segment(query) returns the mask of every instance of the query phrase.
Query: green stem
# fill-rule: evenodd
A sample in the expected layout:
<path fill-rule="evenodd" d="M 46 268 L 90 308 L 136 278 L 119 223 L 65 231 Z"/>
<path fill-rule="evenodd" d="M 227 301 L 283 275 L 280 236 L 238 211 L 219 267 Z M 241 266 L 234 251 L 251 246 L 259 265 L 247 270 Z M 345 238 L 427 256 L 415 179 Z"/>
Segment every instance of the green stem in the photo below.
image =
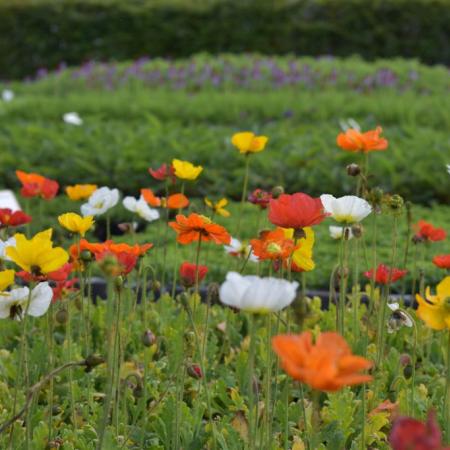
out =
<path fill-rule="evenodd" d="M 266 448 L 270 448 L 270 442 L 272 438 L 272 424 L 271 420 L 272 416 L 271 411 L 271 397 L 272 375 L 272 349 L 271 345 L 272 331 L 272 325 L 271 320 L 272 316 L 269 312 L 267 315 L 266 331 L 267 335 L 266 347 L 267 353 L 266 381 L 265 411 L 266 423 L 265 429 L 267 433 L 267 441 Z"/>
<path fill-rule="evenodd" d="M 254 380 L 254 367 L 256 340 L 256 336 L 254 324 L 254 318 L 252 313 L 248 313 L 248 321 L 250 341 L 249 348 L 248 364 L 249 370 L 248 390 L 249 404 L 249 449 L 252 450 L 256 449 L 255 439 L 256 435 L 256 430 L 254 425 L 256 421 L 254 417 L 258 415 L 255 411 L 255 403 Z"/>
<path fill-rule="evenodd" d="M 346 308 L 345 301 L 346 303 L 347 280 L 348 276 L 347 272 L 348 262 L 348 241 L 346 238 L 346 228 L 344 228 L 342 236 L 342 250 L 340 266 L 340 278 L 339 301 L 339 332 L 343 337 L 345 333 L 345 312 Z"/>
<path fill-rule="evenodd" d="M 417 349 L 418 336 L 417 325 L 413 319 L 413 340 L 414 338 L 413 346 L 411 362 L 412 366 L 411 388 L 410 397 L 410 410 L 409 415 L 413 417 L 415 416 L 414 411 L 414 402 L 416 374 Z"/>
<path fill-rule="evenodd" d="M 447 363 L 446 384 L 446 388 L 444 402 L 444 418 L 445 435 L 446 437 L 445 442 L 450 442 L 450 330 L 448 330 L 447 353 L 447 358 L 446 365 Z"/>
<path fill-rule="evenodd" d="M 241 227 L 241 220 L 243 213 L 243 207 L 246 201 L 247 191 L 248 186 L 249 172 L 250 155 L 248 152 L 245 156 L 245 172 L 242 192 L 241 201 L 238 214 L 238 220 L 236 232 L 236 235 L 239 239 Z"/>

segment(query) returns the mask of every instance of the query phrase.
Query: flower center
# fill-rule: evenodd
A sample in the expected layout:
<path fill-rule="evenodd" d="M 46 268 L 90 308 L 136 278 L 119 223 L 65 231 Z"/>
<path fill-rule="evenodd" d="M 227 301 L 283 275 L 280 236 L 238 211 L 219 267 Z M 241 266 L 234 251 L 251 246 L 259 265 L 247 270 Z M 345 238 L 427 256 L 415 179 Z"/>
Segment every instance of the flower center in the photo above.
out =
<path fill-rule="evenodd" d="M 21 317 L 22 315 L 23 310 L 21 305 L 19 304 L 12 304 L 10 308 L 10 316 L 9 314 L 10 319 L 14 319 L 17 317 Z"/>

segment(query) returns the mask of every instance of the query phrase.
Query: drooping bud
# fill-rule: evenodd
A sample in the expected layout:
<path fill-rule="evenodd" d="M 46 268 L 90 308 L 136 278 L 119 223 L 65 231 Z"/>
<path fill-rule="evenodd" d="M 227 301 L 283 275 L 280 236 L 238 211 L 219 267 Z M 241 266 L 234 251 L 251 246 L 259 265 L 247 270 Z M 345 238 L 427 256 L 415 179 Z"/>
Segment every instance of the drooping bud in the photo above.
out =
<path fill-rule="evenodd" d="M 86 369 L 85 367 L 85 372 L 89 372 L 91 371 L 97 366 L 104 363 L 105 359 L 99 355 L 95 354 L 91 354 L 85 359 L 85 363 Z"/>
<path fill-rule="evenodd" d="M 358 164 L 353 163 L 348 165 L 347 165 L 346 169 L 348 175 L 354 177 L 360 175 L 361 171 L 361 170 Z"/>
<path fill-rule="evenodd" d="M 189 376 L 195 379 L 201 379 L 203 376 L 202 370 L 198 364 L 192 364 L 187 367 L 187 372 Z"/>
<path fill-rule="evenodd" d="M 151 330 L 146 330 L 143 334 L 141 340 L 142 344 L 147 347 L 151 347 L 152 345 L 156 343 L 156 337 L 152 332 Z"/>

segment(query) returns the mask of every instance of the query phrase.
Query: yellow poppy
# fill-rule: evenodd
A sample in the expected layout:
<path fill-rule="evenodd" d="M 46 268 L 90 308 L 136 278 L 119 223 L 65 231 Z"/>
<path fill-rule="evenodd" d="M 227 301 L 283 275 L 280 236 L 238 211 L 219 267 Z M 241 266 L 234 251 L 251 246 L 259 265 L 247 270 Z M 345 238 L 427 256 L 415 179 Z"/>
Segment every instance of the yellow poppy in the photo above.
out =
<path fill-rule="evenodd" d="M 175 176 L 180 179 L 185 180 L 193 180 L 197 179 L 201 172 L 202 172 L 203 168 L 202 166 L 196 166 L 191 163 L 187 161 L 183 161 L 178 159 L 173 159 L 172 164 L 174 171 Z"/>
<path fill-rule="evenodd" d="M 249 153 L 254 153 L 263 151 L 268 141 L 268 137 L 264 136 L 257 136 L 251 132 L 241 132 L 233 134 L 231 142 L 238 149 L 240 153 L 248 154 Z"/>
<path fill-rule="evenodd" d="M 207 198 L 205 196 L 204 201 L 205 203 L 213 212 L 218 214 L 223 217 L 229 217 L 231 213 L 227 210 L 225 208 L 229 201 L 225 198 L 223 198 L 218 201 L 214 203 Z"/>
<path fill-rule="evenodd" d="M 66 193 L 69 198 L 74 201 L 79 200 L 83 200 L 89 198 L 96 189 L 97 191 L 97 185 L 91 184 L 77 184 L 73 186 L 66 186 Z"/>
<path fill-rule="evenodd" d="M 3 291 L 12 284 L 13 284 L 14 280 L 15 272 L 14 270 L 2 270 L 4 271 L 0 271 L 0 291 Z"/>
<path fill-rule="evenodd" d="M 53 248 L 53 244 L 51 239 L 52 235 L 52 229 L 48 229 L 36 234 L 33 238 L 27 239 L 25 235 L 18 233 L 14 236 L 16 241 L 15 247 L 6 247 L 6 255 L 22 269 L 34 275 L 40 275 L 55 271 L 62 267 L 68 261 L 69 257 L 68 253 L 61 247 L 57 247 Z"/>
<path fill-rule="evenodd" d="M 446 328 L 450 329 L 450 276 L 446 276 L 436 287 L 436 295 L 431 295 L 430 288 L 427 286 L 425 299 L 420 295 L 416 293 L 416 299 L 418 302 L 417 316 L 421 318 L 430 328 L 437 330 L 441 330 Z"/>
<path fill-rule="evenodd" d="M 61 226 L 62 226 L 73 233 L 77 233 L 84 237 L 85 233 L 92 227 L 94 223 L 93 216 L 89 216 L 83 217 L 75 213 L 66 213 L 59 216 L 58 220 Z"/>
<path fill-rule="evenodd" d="M 297 238 L 296 244 L 298 247 L 292 254 L 292 262 L 295 267 L 303 271 L 311 271 L 315 268 L 315 264 L 313 260 L 313 248 L 315 240 L 314 230 L 310 227 L 304 227 L 303 230 L 306 236 L 298 239 Z M 284 229 L 285 237 L 293 239 L 294 233 L 294 229 Z"/>

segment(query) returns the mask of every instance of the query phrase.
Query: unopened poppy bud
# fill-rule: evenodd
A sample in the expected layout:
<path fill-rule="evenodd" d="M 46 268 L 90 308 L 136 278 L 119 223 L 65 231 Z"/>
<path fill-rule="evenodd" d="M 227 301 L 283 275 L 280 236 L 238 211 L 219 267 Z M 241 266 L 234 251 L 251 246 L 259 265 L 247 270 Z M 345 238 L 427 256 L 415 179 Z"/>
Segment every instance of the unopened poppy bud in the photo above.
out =
<path fill-rule="evenodd" d="M 219 290 L 220 288 L 219 284 L 213 282 L 208 285 L 207 293 L 207 297 L 210 303 L 213 303 L 218 301 L 219 299 Z"/>
<path fill-rule="evenodd" d="M 373 189 L 372 189 L 369 194 L 369 202 L 376 206 L 380 205 L 383 199 L 384 193 L 382 189 L 377 187 Z"/>
<path fill-rule="evenodd" d="M 92 261 L 93 257 L 92 253 L 88 250 L 83 250 L 80 254 L 80 258 L 84 263 L 88 263 Z"/>
<path fill-rule="evenodd" d="M 52 409 L 52 415 L 58 415 L 62 412 L 62 408 L 60 406 L 56 405 L 54 405 Z"/>
<path fill-rule="evenodd" d="M 404 201 L 402 197 L 400 195 L 394 194 L 396 195 L 391 196 L 389 200 L 389 207 L 394 211 L 398 211 L 402 209 L 404 205 Z"/>
<path fill-rule="evenodd" d="M 187 331 L 184 333 L 184 337 L 187 343 L 191 345 L 195 343 L 195 335 L 193 331 Z"/>
<path fill-rule="evenodd" d="M 400 355 L 400 364 L 403 366 L 405 366 L 411 363 L 411 357 L 407 354 L 405 353 Z"/>
<path fill-rule="evenodd" d="M 418 235 L 414 235 L 412 238 L 412 242 L 415 244 L 417 244 L 423 242 L 424 242 L 424 238 L 423 237 Z"/>
<path fill-rule="evenodd" d="M 85 360 L 85 367 L 86 365 L 85 371 L 88 372 L 92 371 L 95 367 L 105 362 L 105 359 L 99 355 L 95 354 L 90 354 Z"/>
<path fill-rule="evenodd" d="M 412 374 L 412 366 L 413 365 L 409 364 L 405 366 L 403 370 L 404 377 L 407 379 L 411 378 Z"/>
<path fill-rule="evenodd" d="M 123 288 L 124 280 L 122 276 L 117 276 L 114 280 L 114 285 L 116 290 L 119 291 Z"/>
<path fill-rule="evenodd" d="M 187 371 L 188 375 L 195 379 L 201 379 L 203 376 L 202 370 L 198 364 L 190 364 L 192 365 L 188 366 Z"/>
<path fill-rule="evenodd" d="M 59 309 L 56 314 L 56 321 L 60 324 L 65 324 L 67 321 L 69 317 L 68 311 L 65 309 Z"/>
<path fill-rule="evenodd" d="M 362 225 L 360 224 L 353 224 L 351 228 L 351 233 L 355 238 L 359 238 L 362 236 L 364 229 Z"/>
<path fill-rule="evenodd" d="M 153 281 L 152 286 L 152 291 L 155 292 L 159 292 L 161 289 L 161 284 L 158 280 L 154 280 L 156 281 Z"/>
<path fill-rule="evenodd" d="M 294 232 L 294 239 L 298 240 L 299 239 L 306 238 L 306 234 L 303 228 L 299 228 L 301 229 L 295 229 Z"/>
<path fill-rule="evenodd" d="M 149 347 L 156 343 L 156 337 L 150 330 L 146 330 L 143 334 L 141 340 L 143 345 L 147 347 Z"/>
<path fill-rule="evenodd" d="M 284 194 L 284 190 L 283 186 L 275 186 L 272 190 L 272 196 L 275 200 L 276 199 L 281 196 L 280 195 Z"/>
<path fill-rule="evenodd" d="M 358 176 L 361 172 L 361 170 L 358 164 L 353 163 L 348 165 L 347 165 L 346 169 L 349 176 L 354 176 L 352 177 Z"/>

